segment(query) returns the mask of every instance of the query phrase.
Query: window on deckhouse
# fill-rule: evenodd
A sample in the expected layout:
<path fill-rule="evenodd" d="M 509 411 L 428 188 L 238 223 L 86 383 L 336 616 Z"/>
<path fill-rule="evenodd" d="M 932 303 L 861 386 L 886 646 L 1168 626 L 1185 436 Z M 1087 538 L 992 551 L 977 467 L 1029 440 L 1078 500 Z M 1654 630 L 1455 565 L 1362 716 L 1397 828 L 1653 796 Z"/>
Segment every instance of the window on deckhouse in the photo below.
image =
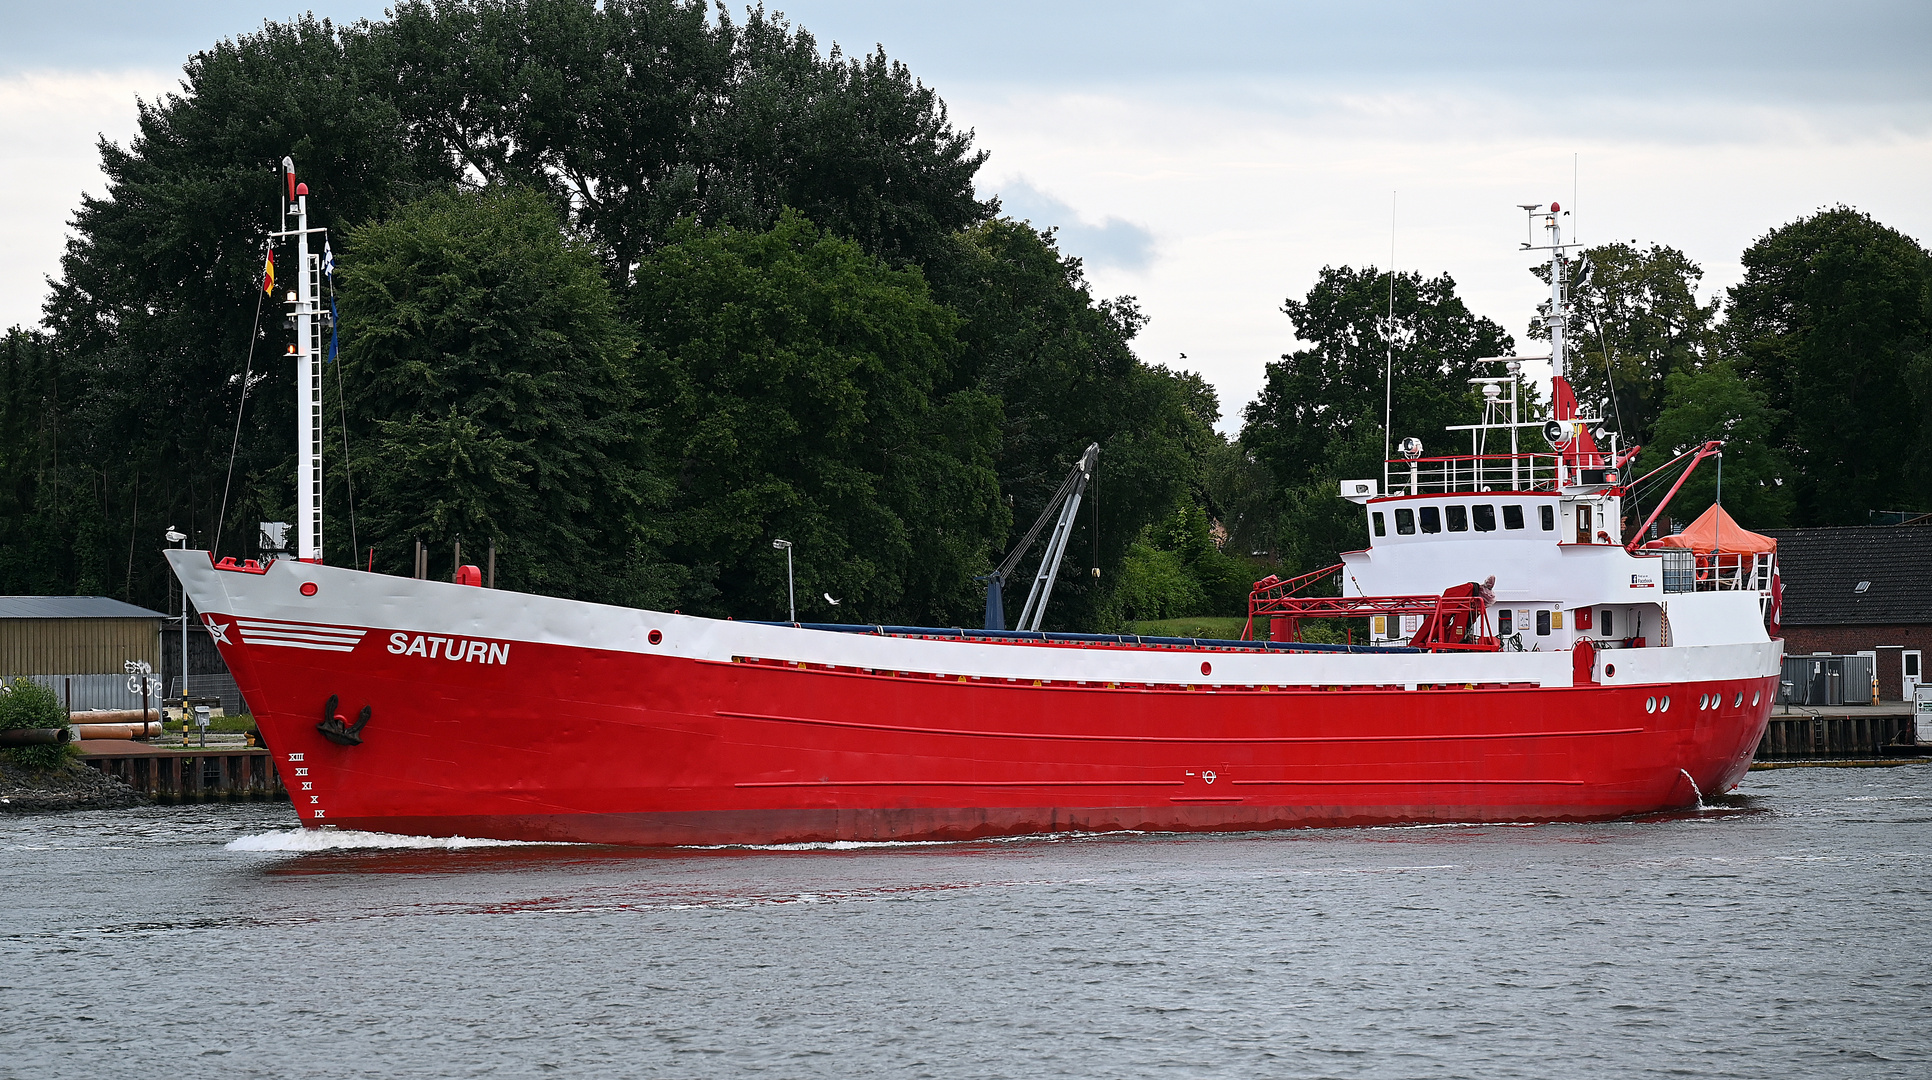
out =
<path fill-rule="evenodd" d="M 1396 531 L 1402 535 L 1413 535 L 1416 531 L 1415 516 L 1413 510 L 1409 508 L 1399 508 L 1395 510 Z"/>
<path fill-rule="evenodd" d="M 1496 531 L 1496 518 L 1494 505 L 1480 504 L 1472 507 L 1472 512 L 1475 530 L 1479 532 Z"/>
<path fill-rule="evenodd" d="M 1434 506 L 1424 506 L 1419 509 L 1421 528 L 1424 533 L 1434 534 L 1442 531 L 1441 517 L 1439 508 Z"/>
<path fill-rule="evenodd" d="M 1521 505 L 1507 504 L 1503 506 L 1503 517 L 1504 527 L 1509 530 L 1521 530 L 1525 528 L 1523 509 Z"/>
<path fill-rule="evenodd" d="M 1450 505 L 1445 508 L 1447 519 L 1447 526 L 1449 532 L 1464 532 L 1468 530 L 1468 519 L 1467 508 L 1461 505 Z"/>

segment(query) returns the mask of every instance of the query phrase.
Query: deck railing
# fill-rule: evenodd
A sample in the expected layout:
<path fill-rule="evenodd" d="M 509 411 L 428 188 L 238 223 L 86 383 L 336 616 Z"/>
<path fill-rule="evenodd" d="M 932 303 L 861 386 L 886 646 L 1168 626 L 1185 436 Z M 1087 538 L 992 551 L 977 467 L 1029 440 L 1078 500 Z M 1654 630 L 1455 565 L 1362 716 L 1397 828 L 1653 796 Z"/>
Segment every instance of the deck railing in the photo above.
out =
<path fill-rule="evenodd" d="M 1775 555 L 1771 553 L 1733 553 L 1699 554 L 1686 549 L 1655 549 L 1662 557 L 1663 592 L 1680 593 L 1714 591 L 1749 591 L 1769 593 L 1775 569 Z"/>
<path fill-rule="evenodd" d="M 1582 462 L 1566 461 L 1557 454 L 1491 454 L 1389 460 L 1385 466 L 1385 490 L 1390 495 L 1414 495 L 1488 491 L 1556 491 L 1567 485 L 1615 483 L 1608 474 L 1612 467 L 1608 455 L 1596 454 Z"/>

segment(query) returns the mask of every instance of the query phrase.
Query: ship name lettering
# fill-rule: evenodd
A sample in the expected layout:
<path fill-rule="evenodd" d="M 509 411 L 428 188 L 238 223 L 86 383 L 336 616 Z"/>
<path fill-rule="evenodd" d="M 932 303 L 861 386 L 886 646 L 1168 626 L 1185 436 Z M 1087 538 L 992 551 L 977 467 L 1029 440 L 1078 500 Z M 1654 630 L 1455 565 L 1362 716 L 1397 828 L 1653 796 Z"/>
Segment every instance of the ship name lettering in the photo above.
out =
<path fill-rule="evenodd" d="M 387 651 L 391 654 L 459 662 L 507 665 L 510 651 L 509 643 L 450 638 L 431 635 L 412 635 L 402 632 L 391 633 Z"/>

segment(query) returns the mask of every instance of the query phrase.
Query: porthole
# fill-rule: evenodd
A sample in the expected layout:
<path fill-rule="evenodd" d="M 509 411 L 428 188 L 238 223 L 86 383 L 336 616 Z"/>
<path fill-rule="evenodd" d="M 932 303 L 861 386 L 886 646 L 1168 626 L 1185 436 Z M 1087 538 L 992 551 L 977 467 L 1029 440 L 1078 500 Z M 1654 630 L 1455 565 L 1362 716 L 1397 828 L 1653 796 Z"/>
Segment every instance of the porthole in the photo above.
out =
<path fill-rule="evenodd" d="M 300 593 L 305 597 L 312 597 L 316 595 L 318 590 L 318 585 L 314 582 L 304 582 L 300 587 Z"/>
<path fill-rule="evenodd" d="M 1670 709 L 1671 699 L 1668 695 L 1661 697 L 1659 707 L 1660 712 L 1666 712 Z"/>
<path fill-rule="evenodd" d="M 660 630 L 653 629 L 648 632 L 647 638 L 648 642 L 653 645 L 659 644 L 663 638 Z"/>
<path fill-rule="evenodd" d="M 1614 678 L 1616 673 L 1616 668 L 1614 664 L 1606 664 L 1604 670 L 1604 674 L 1606 678 Z"/>
<path fill-rule="evenodd" d="M 1700 711 L 1710 708 L 1712 703 L 1711 699 L 1711 695 L 1705 694 L 1700 696 Z"/>
<path fill-rule="evenodd" d="M 1210 662 L 1203 662 L 1200 666 L 1201 675 L 1205 676 L 1210 675 L 1212 670 Z"/>
<path fill-rule="evenodd" d="M 1760 703 L 1761 697 L 1761 691 L 1754 690 L 1752 698 L 1752 706 L 1755 707 Z"/>
<path fill-rule="evenodd" d="M 1654 696 L 1646 699 L 1646 713 L 1655 713 L 1657 708 L 1657 700 Z"/>
<path fill-rule="evenodd" d="M 1743 695 L 1741 689 L 1735 693 L 1733 704 L 1733 708 L 1741 707 L 1743 700 Z"/>

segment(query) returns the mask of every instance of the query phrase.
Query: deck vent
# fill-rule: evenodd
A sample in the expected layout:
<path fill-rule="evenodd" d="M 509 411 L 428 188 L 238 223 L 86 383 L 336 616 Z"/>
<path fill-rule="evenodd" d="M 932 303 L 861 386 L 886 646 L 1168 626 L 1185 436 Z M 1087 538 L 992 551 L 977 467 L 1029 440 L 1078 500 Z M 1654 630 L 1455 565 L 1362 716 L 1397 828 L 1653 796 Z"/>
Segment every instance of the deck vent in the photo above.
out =
<path fill-rule="evenodd" d="M 1858 595 L 1865 594 L 1869 589 L 1871 584 L 1869 580 L 1858 582 L 1853 592 Z"/>

